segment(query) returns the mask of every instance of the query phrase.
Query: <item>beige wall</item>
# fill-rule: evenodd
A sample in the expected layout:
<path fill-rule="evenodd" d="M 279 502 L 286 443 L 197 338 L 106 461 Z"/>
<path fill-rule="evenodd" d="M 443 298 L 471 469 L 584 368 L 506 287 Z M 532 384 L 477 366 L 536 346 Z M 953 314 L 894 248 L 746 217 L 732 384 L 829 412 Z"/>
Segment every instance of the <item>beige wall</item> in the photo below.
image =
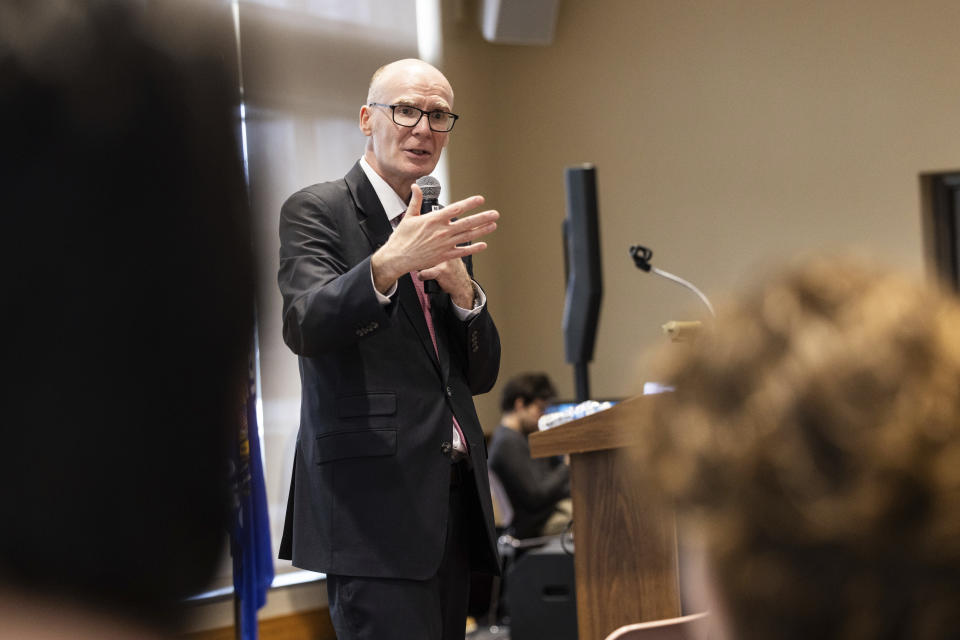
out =
<path fill-rule="evenodd" d="M 591 378 L 593 396 L 627 396 L 638 391 L 652 346 L 664 343 L 658 328 L 665 320 L 699 318 L 704 312 L 696 298 L 678 286 L 638 271 L 627 256 L 628 245 L 641 242 L 655 249 L 654 265 L 692 280 L 714 299 L 777 261 L 800 252 L 855 246 L 918 272 L 924 267 L 917 177 L 920 172 L 960 167 L 960 4 L 953 0 L 900 1 L 640 0 L 562 0 L 554 44 L 544 47 L 499 46 L 482 41 L 471 2 L 445 1 L 444 67 L 456 90 L 456 112 L 463 114 L 448 151 L 452 197 L 481 192 L 504 217 L 488 251 L 476 259 L 478 278 L 488 290 L 505 348 L 500 381 L 523 369 L 546 369 L 556 380 L 562 396 L 573 396 L 572 369 L 564 362 L 561 323 L 564 290 L 560 226 L 564 213 L 563 168 L 589 160 L 598 166 L 605 294 Z M 496 391 L 477 401 L 487 430 L 497 424 Z"/>

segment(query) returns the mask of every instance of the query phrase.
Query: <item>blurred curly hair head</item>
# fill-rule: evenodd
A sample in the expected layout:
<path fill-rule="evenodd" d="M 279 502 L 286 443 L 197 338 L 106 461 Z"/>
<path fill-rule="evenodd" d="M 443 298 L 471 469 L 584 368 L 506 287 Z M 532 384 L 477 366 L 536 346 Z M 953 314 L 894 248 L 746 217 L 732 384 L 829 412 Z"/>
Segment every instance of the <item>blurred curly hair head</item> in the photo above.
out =
<path fill-rule="evenodd" d="M 713 582 L 733 627 L 733 636 L 743 640 L 781 638 L 924 639 L 960 637 L 960 306 L 952 296 L 894 273 L 852 259 L 819 258 L 774 277 L 727 310 L 685 351 L 672 344 L 659 371 L 677 390 L 651 401 L 647 437 L 638 454 L 657 487 L 704 533 Z"/>

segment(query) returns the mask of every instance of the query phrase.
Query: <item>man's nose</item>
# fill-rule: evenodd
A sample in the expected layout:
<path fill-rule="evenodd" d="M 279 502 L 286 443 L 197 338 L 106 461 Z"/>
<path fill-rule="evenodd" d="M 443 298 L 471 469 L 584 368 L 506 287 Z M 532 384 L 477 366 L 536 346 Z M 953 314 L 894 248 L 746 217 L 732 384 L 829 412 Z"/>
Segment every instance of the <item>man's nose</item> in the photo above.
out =
<path fill-rule="evenodd" d="M 430 135 L 432 131 L 429 126 L 428 118 L 428 114 L 423 114 L 413 129 L 414 133 L 417 133 L 423 135 Z"/>

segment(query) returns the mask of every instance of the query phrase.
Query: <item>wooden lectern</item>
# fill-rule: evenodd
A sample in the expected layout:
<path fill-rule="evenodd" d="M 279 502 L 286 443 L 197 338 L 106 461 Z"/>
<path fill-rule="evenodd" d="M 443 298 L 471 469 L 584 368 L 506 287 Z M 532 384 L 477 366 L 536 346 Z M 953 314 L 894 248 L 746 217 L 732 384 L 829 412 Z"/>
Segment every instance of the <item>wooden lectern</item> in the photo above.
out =
<path fill-rule="evenodd" d="M 598 413 L 530 435 L 529 440 L 532 457 L 570 454 L 571 486 L 574 514 L 575 573 L 579 640 L 602 640 L 618 627 L 628 624 L 675 617 L 681 615 L 675 518 L 673 514 L 651 504 L 647 494 L 639 484 L 629 455 L 623 455 L 640 440 L 638 425 L 643 404 L 656 401 L 656 396 L 637 396 Z"/>

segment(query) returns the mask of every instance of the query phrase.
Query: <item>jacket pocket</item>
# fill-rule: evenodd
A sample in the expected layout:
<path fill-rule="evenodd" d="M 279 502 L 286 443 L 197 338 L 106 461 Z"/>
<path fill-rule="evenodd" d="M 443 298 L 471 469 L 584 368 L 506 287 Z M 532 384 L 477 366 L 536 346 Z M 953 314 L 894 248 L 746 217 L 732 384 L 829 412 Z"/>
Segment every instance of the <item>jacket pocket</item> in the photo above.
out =
<path fill-rule="evenodd" d="M 391 392 L 376 392 L 337 397 L 337 414 L 339 418 L 347 418 L 365 416 L 374 416 L 395 415 L 397 408 L 396 394 Z"/>
<path fill-rule="evenodd" d="M 316 459 L 318 464 L 349 458 L 385 456 L 396 455 L 397 446 L 397 429 L 371 429 L 354 431 L 341 431 L 318 436 L 316 440 Z"/>

